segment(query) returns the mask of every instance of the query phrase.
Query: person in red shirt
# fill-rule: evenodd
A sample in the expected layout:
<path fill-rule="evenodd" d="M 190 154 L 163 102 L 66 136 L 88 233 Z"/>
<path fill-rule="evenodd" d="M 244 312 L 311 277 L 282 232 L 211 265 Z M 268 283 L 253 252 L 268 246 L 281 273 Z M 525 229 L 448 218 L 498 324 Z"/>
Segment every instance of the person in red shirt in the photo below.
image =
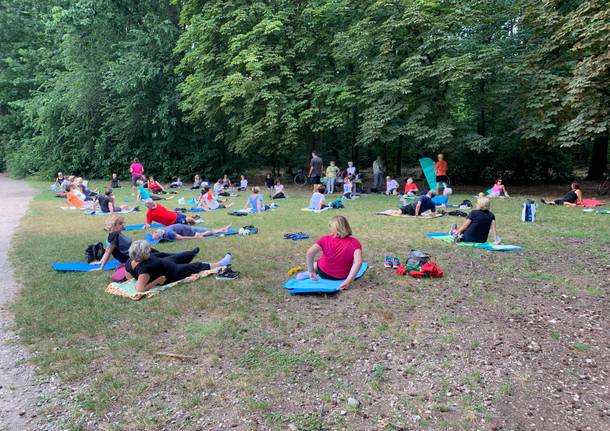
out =
<path fill-rule="evenodd" d="M 195 220 L 191 217 L 184 214 L 169 210 L 162 205 L 157 203 L 151 199 L 147 199 L 144 205 L 147 207 L 146 222 L 143 229 L 148 229 L 153 222 L 157 222 L 166 226 L 169 226 L 173 224 L 196 224 Z"/>
<path fill-rule="evenodd" d="M 322 237 L 313 245 L 309 249 L 306 254 L 307 266 L 309 272 L 309 276 L 312 280 L 317 281 L 318 276 L 325 279 L 338 280 L 342 280 L 341 289 L 347 289 L 355 278 L 363 262 L 362 251 L 362 247 L 359 241 L 352 236 L 352 231 L 348 221 L 344 216 L 335 216 L 329 220 L 330 235 L 326 235 Z M 321 258 L 316 262 L 314 262 L 315 258 L 321 252 Z"/>
<path fill-rule="evenodd" d="M 150 175 L 148 181 L 148 188 L 154 193 L 161 193 L 165 195 L 166 191 L 162 185 L 154 179 L 154 176 Z"/>
<path fill-rule="evenodd" d="M 435 165 L 435 170 L 437 185 L 437 192 L 438 194 L 440 184 L 442 183 L 449 184 L 449 179 L 447 175 L 448 167 L 448 163 L 444 159 L 444 154 L 438 154 L 438 160 Z"/>
<path fill-rule="evenodd" d="M 418 192 L 418 188 L 416 183 L 414 181 L 411 177 L 407 179 L 407 180 L 404 187 L 404 194 L 415 194 Z"/>

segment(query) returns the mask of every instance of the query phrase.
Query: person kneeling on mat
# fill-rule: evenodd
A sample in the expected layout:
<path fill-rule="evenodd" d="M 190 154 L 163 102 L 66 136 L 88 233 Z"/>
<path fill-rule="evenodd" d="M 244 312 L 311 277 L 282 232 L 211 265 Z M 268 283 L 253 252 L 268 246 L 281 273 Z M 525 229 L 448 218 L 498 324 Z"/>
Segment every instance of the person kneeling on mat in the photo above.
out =
<path fill-rule="evenodd" d="M 429 190 L 426 194 L 420 196 L 416 203 L 408 204 L 400 208 L 403 215 L 408 215 L 417 217 L 427 211 L 430 211 L 432 216 L 436 216 L 436 206 L 432 199 L 438 194 L 433 190 Z"/>
<path fill-rule="evenodd" d="M 152 234 L 153 240 L 161 240 L 168 241 L 183 240 L 196 239 L 220 233 L 226 232 L 231 228 L 231 224 L 222 228 L 214 229 L 203 227 L 197 227 L 181 224 L 174 224 L 158 230 Z"/>
<path fill-rule="evenodd" d="M 109 245 L 106 249 L 100 263 L 98 270 L 103 270 L 105 265 L 109 261 L 111 256 L 118 261 L 123 264 L 128 260 L 129 256 L 128 252 L 133 240 L 124 233 L 125 220 L 123 216 L 116 214 L 107 218 L 104 229 L 108 234 L 107 241 Z M 151 253 L 159 257 L 165 257 L 174 256 L 174 259 L 180 263 L 189 263 L 200 250 L 196 248 L 191 251 L 187 251 L 175 253 L 164 253 L 151 248 Z"/>
<path fill-rule="evenodd" d="M 202 262 L 180 263 L 178 259 L 174 256 L 160 258 L 153 253 L 150 244 L 144 240 L 138 240 L 133 242 L 129 248 L 129 259 L 125 264 L 127 280 L 136 279 L 136 290 L 140 292 L 148 291 L 154 287 L 179 281 L 200 272 L 230 265 L 232 257 L 228 252 L 220 261 L 213 263 Z"/>
<path fill-rule="evenodd" d="M 476 209 L 470 212 L 467 217 L 465 222 L 458 229 L 457 224 L 452 225 L 450 232 L 456 241 L 460 241 L 478 243 L 486 243 L 491 229 L 495 244 L 500 244 L 500 239 L 497 234 L 496 223 L 494 214 L 490 210 L 490 199 L 486 197 L 478 199 Z"/>
<path fill-rule="evenodd" d="M 306 256 L 307 266 L 309 278 L 318 282 L 318 276 L 324 279 L 337 280 L 344 280 L 340 287 L 342 289 L 347 289 L 355 278 L 363 262 L 362 247 L 359 241 L 352 236 L 352 231 L 348 221 L 344 216 L 335 216 L 330 219 L 329 223 L 330 235 L 326 235 L 322 237 L 313 245 L 308 250 Z M 315 258 L 321 251 L 322 255 L 316 263 Z"/>
<path fill-rule="evenodd" d="M 145 201 L 145 205 L 148 209 L 146 215 L 146 222 L 143 229 L 148 229 L 153 222 L 157 222 L 166 226 L 169 226 L 175 224 L 194 224 L 197 222 L 193 218 L 184 214 L 169 210 L 162 205 L 155 202 L 151 199 Z"/>

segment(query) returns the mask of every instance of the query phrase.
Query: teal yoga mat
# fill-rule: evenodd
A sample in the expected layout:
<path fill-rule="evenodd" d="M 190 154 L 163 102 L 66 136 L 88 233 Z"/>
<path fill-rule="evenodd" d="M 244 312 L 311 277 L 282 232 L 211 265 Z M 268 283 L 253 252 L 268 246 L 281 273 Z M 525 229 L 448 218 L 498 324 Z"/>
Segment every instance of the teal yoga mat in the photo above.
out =
<path fill-rule="evenodd" d="M 319 282 L 314 281 L 308 278 L 300 280 L 293 278 L 290 279 L 282 286 L 286 289 L 288 289 L 290 294 L 313 293 L 328 293 L 339 292 L 341 283 L 345 280 L 329 280 L 318 277 Z M 368 262 L 364 261 L 355 279 L 361 278 L 366 272 L 368 268 Z"/>
<path fill-rule="evenodd" d="M 489 242 L 485 243 L 479 243 L 465 242 L 461 241 L 456 243 L 458 246 L 478 248 L 490 251 L 516 251 L 521 250 L 521 247 L 515 245 L 511 245 L 495 244 Z M 435 239 L 450 243 L 454 243 L 453 236 L 447 233 L 428 233 L 424 235 L 428 238 Z"/>
<path fill-rule="evenodd" d="M 430 190 L 436 190 L 437 186 L 435 168 L 435 164 L 433 160 L 429 158 L 423 158 L 419 160 L 420 165 L 428 183 Z"/>
<path fill-rule="evenodd" d="M 144 230 L 144 224 L 133 224 L 131 225 L 126 225 L 124 228 L 125 231 Z M 157 228 L 164 227 L 164 225 L 154 222 L 151 226 L 151 228 Z"/>
<path fill-rule="evenodd" d="M 90 272 L 95 270 L 99 268 L 100 264 L 91 264 L 84 262 L 61 262 L 52 264 L 52 268 L 57 271 L 62 272 Z M 121 263 L 116 260 L 110 260 L 105 264 L 104 270 L 113 270 L 117 268 Z"/>

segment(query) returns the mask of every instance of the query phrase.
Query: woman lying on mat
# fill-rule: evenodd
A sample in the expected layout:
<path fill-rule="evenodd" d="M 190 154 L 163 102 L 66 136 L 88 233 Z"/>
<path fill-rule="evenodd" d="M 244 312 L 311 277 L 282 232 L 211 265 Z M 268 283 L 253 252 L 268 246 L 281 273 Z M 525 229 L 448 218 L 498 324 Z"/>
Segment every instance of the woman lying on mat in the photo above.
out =
<path fill-rule="evenodd" d="M 197 227 L 181 224 L 174 224 L 158 230 L 152 234 L 153 239 L 169 241 L 182 240 L 196 239 L 220 233 L 226 232 L 231 228 L 231 224 L 218 229 L 214 229 L 203 227 Z"/>
<path fill-rule="evenodd" d="M 491 197 L 510 197 L 503 183 L 502 179 L 498 178 L 495 183 L 489 191 L 488 195 Z"/>
<path fill-rule="evenodd" d="M 144 240 L 138 240 L 133 242 L 129 248 L 129 258 L 125 266 L 128 280 L 132 279 L 136 279 L 136 290 L 140 292 L 147 291 L 156 286 L 172 283 L 186 278 L 197 273 L 208 270 L 230 265 L 232 257 L 228 252 L 220 261 L 213 263 L 201 262 L 181 263 L 179 259 L 173 256 L 161 258 L 153 254 L 149 243 Z M 193 257 L 198 254 L 194 252 Z"/>
<path fill-rule="evenodd" d="M 574 207 L 581 203 L 583 199 L 583 194 L 580 188 L 580 184 L 576 181 L 571 183 L 571 190 L 567 193 L 560 199 L 558 199 L 551 201 L 546 201 L 545 199 L 541 199 L 542 203 L 550 205 L 563 205 L 569 207 Z"/>
<path fill-rule="evenodd" d="M 335 216 L 330 219 L 329 223 L 330 235 L 323 236 L 314 245 L 310 247 L 306 254 L 307 268 L 311 279 L 317 282 L 318 276 L 324 279 L 337 280 L 344 280 L 342 284 L 340 285 L 341 289 L 347 289 L 356 276 L 363 261 L 362 252 L 362 247 L 359 241 L 352 236 L 352 231 L 347 219 L 342 216 Z M 322 254 L 319 260 L 315 263 L 315 258 L 320 253 Z"/>
<path fill-rule="evenodd" d="M 496 223 L 494 214 L 490 210 L 490 198 L 484 197 L 478 200 L 474 210 L 469 213 L 465 222 L 458 228 L 456 224 L 452 225 L 450 232 L 454 237 L 456 241 L 460 241 L 478 243 L 483 243 L 487 242 L 490 230 L 491 230 L 494 240 L 496 244 L 500 243 L 500 239 L 497 234 Z"/>
<path fill-rule="evenodd" d="M 324 186 L 320 184 L 314 184 L 314 191 L 310 199 L 309 208 L 315 210 L 320 210 L 329 206 L 325 202 L 324 194 L 325 190 Z"/>
<path fill-rule="evenodd" d="M 111 256 L 121 263 L 125 263 L 129 258 L 129 249 L 132 244 L 132 239 L 124 233 L 125 222 L 124 217 L 117 215 L 112 215 L 106 220 L 105 229 L 108 233 L 107 241 L 108 245 L 102 258 L 98 270 L 102 270 L 109 260 Z M 194 250 L 175 253 L 166 253 L 160 252 L 151 248 L 151 253 L 157 257 L 173 257 L 176 262 L 183 263 L 190 263 L 200 249 L 196 248 Z"/>

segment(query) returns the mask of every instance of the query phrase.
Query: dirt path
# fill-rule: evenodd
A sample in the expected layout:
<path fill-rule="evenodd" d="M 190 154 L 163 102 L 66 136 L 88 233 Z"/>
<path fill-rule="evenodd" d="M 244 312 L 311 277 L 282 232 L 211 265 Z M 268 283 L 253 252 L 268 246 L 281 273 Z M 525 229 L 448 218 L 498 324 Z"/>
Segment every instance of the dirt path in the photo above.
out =
<path fill-rule="evenodd" d="M 26 211 L 34 192 L 25 182 L 8 178 L 5 174 L 0 174 L 0 189 L 3 193 L 0 197 L 0 231 L 5 233 L 5 238 L 0 243 L 0 400 L 0 430 L 18 430 L 41 429 L 36 414 L 36 407 L 38 400 L 42 397 L 47 397 L 52 390 L 53 385 L 48 382 L 41 382 L 36 378 L 33 368 L 29 362 L 29 354 L 21 345 L 17 336 L 12 330 L 13 322 L 13 317 L 8 309 L 8 305 L 14 298 L 19 288 L 13 277 L 13 270 L 8 258 L 12 236 L 22 217 Z"/>

